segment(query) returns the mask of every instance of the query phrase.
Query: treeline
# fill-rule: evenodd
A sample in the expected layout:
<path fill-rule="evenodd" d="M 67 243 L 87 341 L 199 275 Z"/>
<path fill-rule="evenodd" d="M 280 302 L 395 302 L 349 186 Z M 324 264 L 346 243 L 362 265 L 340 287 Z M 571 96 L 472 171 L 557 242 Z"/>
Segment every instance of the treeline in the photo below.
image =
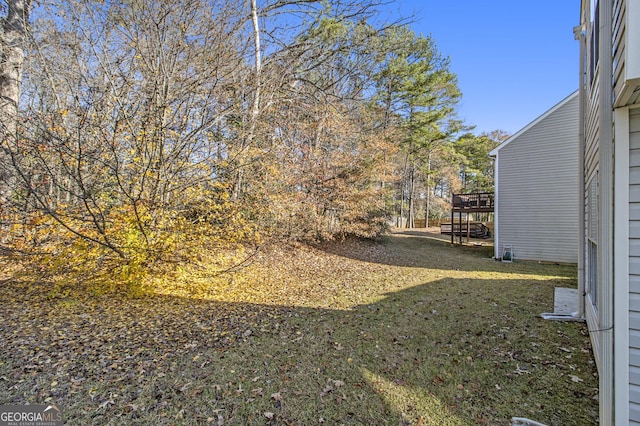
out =
<path fill-rule="evenodd" d="M 486 155 L 504 134 L 474 136 L 456 116 L 456 105 L 461 96 L 456 79 L 432 38 L 413 33 L 406 24 L 385 22 L 378 0 L 319 1 L 303 0 L 216 0 L 100 1 L 78 0 L 32 4 L 27 0 L 5 2 L 0 67 L 1 158 L 0 191 L 3 251 L 48 254 L 53 265 L 79 256 L 101 264 L 110 263 L 125 275 L 159 262 L 194 259 L 199 251 L 270 240 L 310 240 L 352 235 L 371 237 L 383 231 L 392 217 L 439 216 L 452 190 L 492 188 L 491 165 Z"/>

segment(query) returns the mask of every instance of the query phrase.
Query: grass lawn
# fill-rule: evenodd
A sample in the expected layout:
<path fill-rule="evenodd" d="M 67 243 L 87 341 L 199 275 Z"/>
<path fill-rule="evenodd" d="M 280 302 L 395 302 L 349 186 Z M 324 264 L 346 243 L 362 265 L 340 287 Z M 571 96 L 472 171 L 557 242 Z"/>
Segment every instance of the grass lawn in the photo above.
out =
<path fill-rule="evenodd" d="M 349 241 L 344 243 L 269 249 L 254 258 L 254 262 L 235 275 L 212 278 L 206 270 L 180 268 L 155 283 L 153 293 L 136 299 L 92 290 L 90 285 L 33 278 L 31 270 L 3 262 L 0 322 L 0 404 L 54 403 L 63 410 L 68 424 L 225 425 L 509 425 L 512 417 L 525 417 L 551 425 L 587 425 L 598 423 L 597 377 L 585 324 L 545 321 L 538 314 L 552 311 L 554 286 L 575 287 L 576 267 L 519 262 L 507 263 L 491 261 L 492 248 L 452 246 L 420 232 L 392 234 L 377 242 Z"/>

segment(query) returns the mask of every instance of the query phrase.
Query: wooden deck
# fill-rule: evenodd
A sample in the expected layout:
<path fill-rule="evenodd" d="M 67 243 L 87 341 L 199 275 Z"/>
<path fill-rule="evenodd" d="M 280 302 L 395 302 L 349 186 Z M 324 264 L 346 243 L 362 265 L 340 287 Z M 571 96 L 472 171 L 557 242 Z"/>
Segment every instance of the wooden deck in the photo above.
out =
<path fill-rule="evenodd" d="M 440 226 L 440 233 L 448 235 L 452 233 L 452 226 L 455 235 L 460 235 L 464 236 L 468 235 L 472 238 L 491 238 L 491 233 L 488 227 L 484 224 L 480 222 L 471 222 L 467 223 L 466 221 L 461 223 L 453 222 L 453 227 L 451 222 L 447 223 L 442 223 Z"/>
<path fill-rule="evenodd" d="M 470 223 L 470 213 L 494 213 L 494 193 L 488 192 L 474 192 L 476 193 L 456 194 L 452 194 L 452 205 L 450 226 L 448 230 L 451 235 L 451 243 L 453 243 L 456 235 L 459 237 L 459 243 L 461 243 L 466 230 L 466 235 L 467 241 L 471 236 L 472 227 Z M 458 212 L 458 218 L 454 217 Z M 463 214 L 466 216 L 463 222 Z M 490 236 L 487 232 L 486 237 Z"/>
<path fill-rule="evenodd" d="M 477 193 L 461 194 L 452 194 L 452 210 L 455 212 L 465 212 L 469 213 L 480 212 L 494 212 L 494 193 L 484 192 L 475 192 Z"/>

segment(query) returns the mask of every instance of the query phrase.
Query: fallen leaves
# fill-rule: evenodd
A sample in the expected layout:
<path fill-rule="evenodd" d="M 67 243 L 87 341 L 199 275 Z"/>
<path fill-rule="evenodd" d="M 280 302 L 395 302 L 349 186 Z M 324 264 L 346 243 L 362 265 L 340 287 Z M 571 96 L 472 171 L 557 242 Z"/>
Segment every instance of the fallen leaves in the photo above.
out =
<path fill-rule="evenodd" d="M 437 247 L 439 253 L 430 257 L 435 247 L 405 237 L 383 243 L 349 241 L 339 247 L 294 247 L 263 253 L 233 281 L 212 281 L 210 288 L 189 293 L 187 282 L 168 283 L 162 294 L 130 299 L 121 294 L 88 294 L 70 285 L 52 292 L 48 283 L 16 278 L 6 282 L 0 297 L 0 340 L 13 343 L 0 348 L 0 399 L 6 401 L 55 402 L 68 407 L 68 413 L 76 423 L 114 423 L 273 424 L 398 424 L 439 424 L 429 413 L 425 400 L 447 415 L 450 424 L 495 423 L 519 400 L 532 401 L 531 409 L 544 414 L 553 408 L 567 411 L 553 414 L 565 419 L 584 414 L 584 404 L 578 415 L 540 390 L 552 385 L 567 402 L 572 396 L 563 390 L 578 388 L 574 397 L 592 401 L 595 365 L 584 363 L 590 355 L 584 336 L 551 323 L 537 323 L 530 312 L 553 284 L 541 283 L 532 266 L 511 265 L 506 279 L 495 271 L 490 279 L 475 278 L 483 270 L 505 266 L 464 257 L 462 270 L 445 270 L 434 262 L 450 254 L 459 258 L 461 250 Z M 364 380 L 364 368 L 375 374 L 375 381 Z M 205 284 L 205 273 L 197 276 L 198 286 Z M 495 300 L 478 308 L 478 300 Z M 523 267 L 522 276 L 512 272 Z"/>
<path fill-rule="evenodd" d="M 189 360 L 199 372 L 212 362 L 206 352 L 212 349 L 223 352 L 240 339 L 252 338 L 256 329 L 271 330 L 272 319 L 289 315 L 287 309 L 234 306 L 217 302 L 194 302 L 189 299 L 181 299 L 153 296 L 132 300 L 120 294 L 93 295 L 70 291 L 62 297 L 45 293 L 46 281 L 39 284 L 16 281 L 4 289 L 0 311 L 0 336 L 14 344 L 0 347 L 0 359 L 4 360 L 0 372 L 12 370 L 15 380 L 3 372 L 1 382 L 8 382 L 2 398 L 11 393 L 30 395 L 31 402 L 56 402 L 62 404 L 84 396 L 89 405 L 84 411 L 105 416 L 115 415 L 114 409 L 130 415 L 161 409 L 169 393 L 183 394 L 191 398 L 199 398 L 205 391 L 189 379 L 175 383 L 171 392 L 157 391 L 157 407 L 138 403 L 137 397 L 155 384 L 179 373 L 176 361 Z M 52 377 L 46 385 L 37 384 L 41 377 Z M 113 392 L 108 389 L 131 389 L 130 393 Z M 74 300 L 60 308 L 64 300 Z"/>
<path fill-rule="evenodd" d="M 570 378 L 572 382 L 579 383 L 584 382 L 584 380 L 579 377 L 575 375 L 569 375 Z"/>
<path fill-rule="evenodd" d="M 338 380 L 329 379 L 328 378 L 327 383 L 323 389 L 320 393 L 320 396 L 323 397 L 339 388 L 345 386 L 345 382 Z"/>

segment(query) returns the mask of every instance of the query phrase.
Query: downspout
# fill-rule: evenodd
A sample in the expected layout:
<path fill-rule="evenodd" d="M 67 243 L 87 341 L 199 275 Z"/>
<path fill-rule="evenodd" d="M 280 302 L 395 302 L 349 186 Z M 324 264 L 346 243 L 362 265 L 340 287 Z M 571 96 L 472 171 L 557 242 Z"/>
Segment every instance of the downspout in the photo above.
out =
<path fill-rule="evenodd" d="M 585 64 L 586 42 L 586 34 L 583 25 L 574 27 L 574 38 L 579 41 L 580 56 L 579 65 L 579 87 L 578 91 L 579 109 L 578 156 L 578 222 L 578 295 L 578 318 L 585 318 L 585 298 L 586 294 L 585 281 L 585 249 L 586 245 L 585 230 L 586 219 L 585 198 L 585 159 L 584 161 L 586 143 L 585 138 Z"/>

